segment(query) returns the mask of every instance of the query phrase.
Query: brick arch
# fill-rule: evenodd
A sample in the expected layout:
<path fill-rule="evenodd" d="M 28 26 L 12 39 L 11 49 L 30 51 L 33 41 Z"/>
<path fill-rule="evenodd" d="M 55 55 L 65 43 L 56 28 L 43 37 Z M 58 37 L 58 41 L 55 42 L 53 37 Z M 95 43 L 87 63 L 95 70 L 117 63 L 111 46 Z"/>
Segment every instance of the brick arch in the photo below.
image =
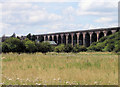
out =
<path fill-rule="evenodd" d="M 38 39 L 40 42 L 44 41 L 44 36 L 40 35 L 38 38 Z"/>
<path fill-rule="evenodd" d="M 61 38 L 62 40 L 60 33 L 58 36 L 58 44 L 61 44 Z"/>
<path fill-rule="evenodd" d="M 48 36 L 46 34 L 46 42 L 48 40 Z"/>
<path fill-rule="evenodd" d="M 94 31 L 91 38 L 91 42 L 96 42 L 97 40 L 97 35 Z"/>
<path fill-rule="evenodd" d="M 80 33 L 79 38 L 79 45 L 83 45 L 83 35 L 84 34 Z"/>
<path fill-rule="evenodd" d="M 107 33 L 107 37 L 108 36 L 112 34 L 112 31 L 108 31 Z"/>
<path fill-rule="evenodd" d="M 85 46 L 88 47 L 90 46 L 90 34 L 87 32 L 85 35 Z"/>
<path fill-rule="evenodd" d="M 72 37 L 70 33 L 68 36 L 68 44 L 71 44 L 72 42 Z"/>
<path fill-rule="evenodd" d="M 73 35 L 73 45 L 76 45 L 77 43 L 77 34 L 75 32 Z"/>
<path fill-rule="evenodd" d="M 66 44 L 66 35 L 64 33 L 63 38 L 63 44 Z"/>
<path fill-rule="evenodd" d="M 54 36 L 54 40 L 57 44 L 57 38 L 55 34 Z"/>
<path fill-rule="evenodd" d="M 100 32 L 99 35 L 99 39 L 103 37 L 104 37 L 104 33 L 102 32 Z"/>
<path fill-rule="evenodd" d="M 50 35 L 49 41 L 52 41 L 52 36 Z"/>

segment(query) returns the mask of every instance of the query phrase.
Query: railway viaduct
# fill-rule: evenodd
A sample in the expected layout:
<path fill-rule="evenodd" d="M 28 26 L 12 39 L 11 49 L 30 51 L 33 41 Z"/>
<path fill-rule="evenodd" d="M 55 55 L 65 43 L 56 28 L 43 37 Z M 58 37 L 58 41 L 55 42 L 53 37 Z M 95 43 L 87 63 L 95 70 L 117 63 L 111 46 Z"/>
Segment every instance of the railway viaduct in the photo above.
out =
<path fill-rule="evenodd" d="M 110 35 L 120 30 L 120 27 L 115 27 L 111 28 L 106 28 L 96 29 L 82 30 L 78 31 L 66 32 L 54 33 L 46 34 L 36 35 L 37 39 L 37 40 L 46 41 L 54 41 L 58 44 L 69 44 L 76 45 L 74 44 L 85 45 L 86 47 L 90 46 L 91 43 L 96 42 L 102 37 Z"/>

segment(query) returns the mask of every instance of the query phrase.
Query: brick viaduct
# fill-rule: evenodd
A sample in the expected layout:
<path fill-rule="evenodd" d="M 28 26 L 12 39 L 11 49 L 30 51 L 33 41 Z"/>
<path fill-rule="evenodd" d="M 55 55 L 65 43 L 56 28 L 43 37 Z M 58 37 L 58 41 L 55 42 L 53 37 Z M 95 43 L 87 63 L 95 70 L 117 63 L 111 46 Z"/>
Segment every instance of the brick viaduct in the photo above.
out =
<path fill-rule="evenodd" d="M 98 29 L 84 30 L 79 31 L 67 32 L 53 33 L 47 34 L 35 35 L 37 36 L 37 40 L 46 41 L 54 41 L 58 44 L 69 44 L 76 45 L 74 44 L 84 45 L 88 47 L 92 42 L 96 42 L 102 37 L 107 36 L 120 30 L 120 27 L 115 27 L 113 28 L 104 28 Z"/>

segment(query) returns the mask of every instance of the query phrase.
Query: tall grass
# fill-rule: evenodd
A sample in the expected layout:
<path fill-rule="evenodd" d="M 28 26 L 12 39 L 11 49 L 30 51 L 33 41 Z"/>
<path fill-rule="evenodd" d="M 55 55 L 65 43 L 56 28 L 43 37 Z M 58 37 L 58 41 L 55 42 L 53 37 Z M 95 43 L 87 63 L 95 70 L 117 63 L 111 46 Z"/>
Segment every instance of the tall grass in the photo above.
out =
<path fill-rule="evenodd" d="M 103 53 L 97 52 L 99 53 L 94 53 L 90 52 L 90 53 L 83 52 L 81 53 L 76 53 L 78 54 L 70 53 L 47 53 L 46 55 L 41 53 L 29 54 L 24 53 L 22 54 L 12 53 L 6 54 L 2 54 L 3 59 L 2 60 L 2 74 L 3 72 L 2 80 L 3 84 L 7 84 L 5 85 L 12 84 L 22 84 L 35 85 L 33 84 L 41 85 L 39 84 L 46 85 L 60 85 L 71 84 L 76 84 L 87 85 L 85 84 L 92 85 L 96 84 L 105 85 L 111 85 L 118 84 L 118 56 L 112 53 Z"/>

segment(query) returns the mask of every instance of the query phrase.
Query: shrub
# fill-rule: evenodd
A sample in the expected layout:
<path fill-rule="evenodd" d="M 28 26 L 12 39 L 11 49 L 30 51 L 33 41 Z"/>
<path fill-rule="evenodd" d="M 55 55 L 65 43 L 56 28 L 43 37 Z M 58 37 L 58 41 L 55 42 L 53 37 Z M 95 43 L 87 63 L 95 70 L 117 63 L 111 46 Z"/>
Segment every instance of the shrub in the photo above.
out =
<path fill-rule="evenodd" d="M 109 52 L 113 51 L 114 47 L 114 44 L 108 43 L 107 46 L 102 50 L 105 51 L 109 51 Z"/>
<path fill-rule="evenodd" d="M 61 44 L 56 47 L 55 48 L 55 52 L 64 52 L 65 48 L 65 45 L 63 44 Z"/>
<path fill-rule="evenodd" d="M 29 53 L 31 53 L 35 52 L 36 49 L 35 42 L 34 42 L 30 40 L 26 40 L 25 43 L 25 47 L 26 47 L 25 51 Z"/>
<path fill-rule="evenodd" d="M 99 42 L 104 42 L 107 38 L 107 36 L 105 37 L 100 38 Z"/>
<path fill-rule="evenodd" d="M 72 52 L 73 48 L 71 44 L 67 44 L 66 46 L 65 44 L 64 51 L 65 52 Z"/>
<path fill-rule="evenodd" d="M 23 50 L 25 47 L 22 41 L 21 41 L 17 38 L 12 37 L 7 39 L 3 42 L 2 50 L 3 48 L 3 52 L 23 52 Z"/>
<path fill-rule="evenodd" d="M 74 53 L 78 52 L 82 52 L 87 51 L 87 48 L 84 46 L 79 46 L 78 44 L 73 47 L 73 52 L 76 52 Z"/>
<path fill-rule="evenodd" d="M 87 48 L 84 46 L 80 46 L 79 51 L 83 51 L 81 52 L 87 51 Z"/>
<path fill-rule="evenodd" d="M 73 52 L 76 52 L 74 53 L 79 52 L 80 52 L 80 47 L 77 43 L 73 48 Z"/>
<path fill-rule="evenodd" d="M 52 50 L 52 45 L 51 47 L 50 43 L 47 42 L 43 42 L 42 41 L 41 46 L 40 48 L 42 53 L 51 52 Z"/>
<path fill-rule="evenodd" d="M 120 52 L 120 40 L 116 42 L 115 45 L 114 51 L 116 52 Z"/>

